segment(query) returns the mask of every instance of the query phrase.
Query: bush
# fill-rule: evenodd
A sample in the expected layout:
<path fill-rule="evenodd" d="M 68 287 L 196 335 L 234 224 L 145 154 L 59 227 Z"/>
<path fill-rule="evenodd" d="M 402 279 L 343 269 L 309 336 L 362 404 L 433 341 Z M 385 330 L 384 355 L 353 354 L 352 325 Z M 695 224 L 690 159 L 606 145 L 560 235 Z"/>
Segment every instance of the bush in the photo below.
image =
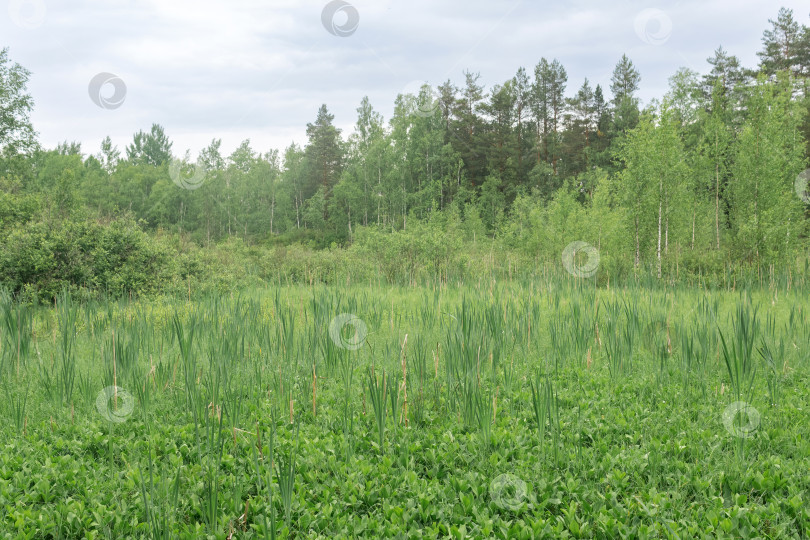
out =
<path fill-rule="evenodd" d="M 114 296 L 129 294 L 137 295 L 159 291 L 163 284 L 173 279 L 177 272 L 172 251 L 148 236 L 130 218 L 105 223 L 86 221 L 64 221 L 52 224 L 38 221 L 31 221 L 5 234 L 0 251 L 0 283 L 15 293 L 22 293 L 49 302 L 63 290 L 80 293 L 88 291 L 105 292 Z"/>

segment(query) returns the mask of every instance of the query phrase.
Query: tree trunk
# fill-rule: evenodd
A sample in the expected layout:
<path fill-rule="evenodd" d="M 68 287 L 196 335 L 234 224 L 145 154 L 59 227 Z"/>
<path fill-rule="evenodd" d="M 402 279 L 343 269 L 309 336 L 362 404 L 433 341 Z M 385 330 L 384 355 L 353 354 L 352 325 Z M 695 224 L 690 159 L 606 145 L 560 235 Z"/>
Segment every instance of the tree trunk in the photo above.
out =
<path fill-rule="evenodd" d="M 273 232 L 274 212 L 276 201 L 276 197 L 274 192 L 272 199 L 271 205 L 270 224 L 270 232 L 272 236 Z"/>
<path fill-rule="evenodd" d="M 659 201 L 658 222 L 657 255 L 657 277 L 661 279 L 661 250 L 662 228 L 662 202 L 661 197 L 659 192 Z M 662 178 L 659 185 L 662 190 Z"/>
<path fill-rule="evenodd" d="M 517 180 L 520 185 L 522 178 L 522 169 L 523 171 L 522 160 L 522 106 L 518 106 L 517 123 L 517 140 L 518 162 L 518 171 Z"/>
<path fill-rule="evenodd" d="M 664 250 L 664 255 L 668 257 L 668 231 L 669 209 L 669 205 L 668 192 L 665 192 L 665 196 L 664 199 L 666 203 L 665 206 L 666 213 L 664 217 L 665 221 Z"/>
<path fill-rule="evenodd" d="M 718 149 L 718 136 L 716 132 L 715 151 L 715 167 L 716 183 L 715 204 L 716 238 L 716 249 L 719 250 L 720 248 L 719 219 L 719 156 L 717 155 Z"/>
<path fill-rule="evenodd" d="M 381 201 L 382 197 L 381 174 L 381 168 L 378 161 L 378 194 L 377 198 L 378 202 L 377 217 L 377 225 L 380 225 Z"/>
<path fill-rule="evenodd" d="M 696 214 L 696 210 L 694 206 L 693 207 L 693 213 L 692 228 L 692 232 L 691 245 L 690 250 L 692 251 L 694 250 L 695 236 L 695 228 Z"/>
<path fill-rule="evenodd" d="M 555 102 L 554 110 L 553 125 L 553 129 L 554 145 L 552 149 L 552 172 L 555 177 L 557 174 L 557 138 L 558 116 L 558 107 Z"/>

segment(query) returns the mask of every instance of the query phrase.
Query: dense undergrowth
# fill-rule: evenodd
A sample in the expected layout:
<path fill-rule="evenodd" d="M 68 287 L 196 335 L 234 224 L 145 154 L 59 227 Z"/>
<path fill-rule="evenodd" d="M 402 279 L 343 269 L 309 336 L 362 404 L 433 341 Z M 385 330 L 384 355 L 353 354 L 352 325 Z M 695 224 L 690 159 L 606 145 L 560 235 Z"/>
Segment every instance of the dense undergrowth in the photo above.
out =
<path fill-rule="evenodd" d="M 437 216 L 432 222 L 413 221 L 406 231 L 386 231 L 373 227 L 358 227 L 353 244 L 322 247 L 310 240 L 288 244 L 273 239 L 259 243 L 248 243 L 237 237 L 202 247 L 183 234 L 163 232 L 147 233 L 128 216 L 102 222 L 80 217 L 52 221 L 30 220 L 0 222 L 0 285 L 22 302 L 52 304 L 64 290 L 80 301 L 121 298 L 156 297 L 164 295 L 199 298 L 211 294 L 223 294 L 243 288 L 298 284 L 348 285 L 358 283 L 393 286 L 476 283 L 488 280 L 544 280 L 568 277 L 561 262 L 571 238 L 590 238 L 586 235 L 543 233 L 542 245 L 530 242 L 528 237 L 478 235 L 465 222 L 448 215 Z M 805 251 L 796 252 L 780 264 L 726 260 L 721 251 L 685 249 L 667 255 L 658 277 L 656 263 L 636 265 L 624 250 L 601 244 L 595 237 L 592 246 L 599 272 L 593 278 L 599 287 L 640 285 L 657 288 L 681 284 L 703 288 L 778 287 L 787 288 L 805 285 L 810 278 L 810 259 Z M 585 252 L 575 264 L 584 264 L 591 255 Z"/>
<path fill-rule="evenodd" d="M 804 286 L 711 290 L 683 287 L 594 287 L 591 281 L 556 279 L 506 282 L 490 279 L 466 285 L 293 284 L 190 299 L 184 296 L 82 302 L 63 294 L 52 309 L 16 303 L 6 295 L 2 303 L 0 431 L 5 442 L 0 465 L 0 532 L 7 538 L 260 538 L 321 537 L 586 538 L 805 537 L 809 527 L 807 470 L 810 454 L 806 425 L 810 328 Z"/>

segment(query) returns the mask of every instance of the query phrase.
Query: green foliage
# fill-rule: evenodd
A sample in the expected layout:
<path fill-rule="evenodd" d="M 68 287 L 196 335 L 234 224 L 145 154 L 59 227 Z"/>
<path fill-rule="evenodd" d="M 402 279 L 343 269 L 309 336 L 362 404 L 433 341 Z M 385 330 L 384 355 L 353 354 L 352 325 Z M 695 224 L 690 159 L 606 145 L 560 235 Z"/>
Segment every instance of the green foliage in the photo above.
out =
<path fill-rule="evenodd" d="M 549 432 L 551 439 L 552 454 L 556 464 L 558 457 L 558 453 L 560 438 L 560 425 L 558 404 L 559 402 L 552 385 L 551 381 L 547 379 L 543 383 L 538 376 L 537 384 L 531 383 L 531 392 L 534 416 L 538 432 L 540 445 L 544 453 L 546 450 L 544 443 L 546 433 Z"/>
<path fill-rule="evenodd" d="M 466 72 L 463 85 L 424 86 L 396 97 L 393 116 L 388 123 L 363 97 L 354 131 L 344 138 L 325 104 L 307 127 L 307 145 L 261 153 L 245 139 L 231 155 L 224 156 L 217 138 L 194 159 L 188 154 L 181 159 L 180 176 L 200 175 L 193 187 L 173 177 L 172 142 L 159 124 L 135 135 L 123 158 L 108 136 L 95 156 L 84 156 L 80 144 L 66 142 L 49 151 L 36 150 L 28 117 L 27 72 L 2 53 L 0 87 L 6 89 L 0 133 L 16 133 L 14 147 L 0 158 L 0 232 L 5 243 L 34 243 L 39 247 L 1 251 L 0 279 L 7 287 L 49 300 L 65 285 L 87 296 L 104 292 L 116 295 L 185 289 L 190 293 L 268 282 L 334 282 L 349 280 L 400 283 L 478 279 L 484 275 L 524 275 L 559 270 L 562 250 L 576 241 L 596 247 L 601 258 L 596 280 L 600 285 L 652 275 L 658 279 L 724 285 L 744 276 L 760 275 L 772 265 L 783 276 L 807 271 L 808 211 L 793 182 L 807 164 L 806 68 L 809 32 L 784 9 L 763 37 L 762 74 L 756 85 L 738 59 L 720 48 L 709 61 L 708 74 L 682 69 L 670 79 L 670 92 L 641 111 L 637 95 L 642 76 L 626 54 L 614 66 L 609 96 L 586 80 L 567 98 L 568 73 L 559 60 L 541 59 L 531 75 L 522 67 L 514 77 L 487 90 L 476 73 Z M 94 223 L 116 223 L 128 213 L 153 240 L 143 240 L 135 257 L 154 273 L 148 281 L 126 269 L 119 278 L 108 269 L 121 262 L 91 268 Z"/>
<path fill-rule="evenodd" d="M 778 85 L 766 83 L 761 79 L 754 89 L 748 101 L 749 115 L 737 140 L 735 160 L 731 169 L 734 179 L 730 187 L 730 219 L 734 242 L 733 260 L 773 263 L 788 261 L 797 249 L 806 251 L 802 239 L 806 230 L 801 201 L 792 188 L 796 177 L 805 167 L 806 161 L 802 147 L 796 144 L 796 136 L 801 117 L 798 105 L 791 101 L 791 89 L 786 78 Z"/>
<path fill-rule="evenodd" d="M 0 518 L 0 531 L 9 536 L 184 538 L 241 536 L 246 538 L 343 537 L 450 536 L 464 527 L 471 537 L 666 536 L 671 529 L 691 538 L 742 536 L 802 537 L 810 525 L 801 495 L 808 447 L 798 421 L 809 405 L 807 349 L 810 342 L 806 284 L 747 290 L 742 312 L 739 291 L 630 285 L 608 289 L 551 277 L 547 280 L 441 287 L 287 285 L 189 300 L 186 296 L 81 302 L 62 296 L 55 307 L 30 308 L 0 294 L 0 310 L 21 325 L 0 324 L 1 435 L 16 449 L 0 457 L 5 496 L 15 500 Z M 343 350 L 331 342 L 329 321 L 340 313 L 356 313 L 370 330 L 360 350 Z M 746 430 L 746 454 L 736 454 L 734 429 L 725 430 L 724 406 L 738 397 L 731 382 L 739 374 L 748 401 L 738 420 L 760 411 L 761 422 L 731 428 Z M 96 399 L 116 362 L 119 408 L 124 422 L 114 425 L 102 414 Z M 666 315 L 671 321 L 672 344 L 662 368 L 658 341 L 642 342 Z M 635 335 L 633 359 L 621 377 L 612 378 L 607 348 L 627 355 L 626 335 Z M 733 358 L 753 360 L 752 344 L 760 346 L 769 376 L 748 378 Z M 71 399 L 56 399 L 65 358 L 76 376 Z M 28 354 L 44 361 L 11 362 L 17 352 L 7 346 L 28 336 Z M 407 333 L 407 418 L 403 401 L 401 339 Z M 317 417 L 309 413 L 313 365 L 318 376 Z M 343 424 L 353 422 L 350 453 Z M 424 390 L 429 394 L 417 414 L 415 404 Z M 27 316 L 35 333 L 19 332 Z M 131 415 L 120 405 L 132 393 Z M 636 502 L 609 506 L 606 500 Z M 55 381 L 47 388 L 43 370 Z M 351 377 L 355 365 L 365 376 Z"/>
<path fill-rule="evenodd" d="M 287 455 L 280 459 L 276 469 L 276 476 L 284 509 L 286 526 L 289 528 L 291 524 L 291 516 L 296 470 L 296 459 L 299 451 L 298 444 L 298 428 L 296 425 L 294 441 Z"/>
<path fill-rule="evenodd" d="M 756 309 L 752 310 L 745 301 L 741 301 L 734 316 L 731 334 L 727 340 L 723 332 L 718 332 L 721 338 L 723 358 L 732 390 L 737 401 L 749 400 L 751 391 L 755 380 L 756 368 L 754 361 L 755 342 L 758 328 Z"/>
<path fill-rule="evenodd" d="M 162 126 L 158 124 L 153 124 L 149 133 L 139 131 L 134 135 L 132 144 L 126 147 L 127 158 L 129 162 L 135 165 L 148 165 L 156 167 L 166 164 L 171 160 L 171 143 Z"/>
<path fill-rule="evenodd" d="M 0 249 L 0 279 L 13 293 L 50 302 L 63 290 L 86 295 L 98 291 L 117 296 L 128 294 L 156 293 L 171 281 L 175 273 L 171 250 L 142 232 L 132 220 L 122 219 L 105 224 L 89 221 L 66 221 L 58 223 L 30 222 L 7 233 Z"/>
<path fill-rule="evenodd" d="M 10 59 L 8 53 L 8 48 L 0 48 L 0 165 L 4 157 L 27 152 L 32 150 L 36 147 L 35 132 L 30 121 L 30 114 L 33 108 L 33 99 L 27 92 L 27 84 L 30 76 L 30 72 Z M 3 172 L 0 166 L 0 176 Z"/>
<path fill-rule="evenodd" d="M 386 396 L 389 386 L 386 381 L 386 373 L 383 371 L 381 383 L 377 377 L 373 370 L 369 370 L 367 377 L 368 377 L 367 388 L 377 429 L 378 439 L 378 449 L 381 454 L 383 451 L 384 437 L 385 431 L 387 403 Z"/>
<path fill-rule="evenodd" d="M 198 190 L 181 189 L 168 174 L 171 142 L 161 126 L 136 134 L 124 161 L 108 136 L 97 155 L 84 157 L 79 144 L 65 142 L 52 151 L 34 150 L 28 127 L 27 72 L 3 54 L 4 129 L 30 139 L 16 153 L 5 153 L 0 170 L 0 228 L 5 246 L 23 244 L 23 249 L 3 249 L 0 279 L 10 288 L 49 300 L 65 285 L 86 295 L 104 291 L 115 295 L 173 289 L 224 290 L 233 285 L 270 281 L 333 282 L 350 279 L 408 282 L 478 278 L 476 270 L 530 273 L 543 266 L 557 266 L 562 248 L 574 241 L 587 241 L 600 251 L 599 283 L 639 276 L 650 269 L 661 279 L 723 283 L 747 272 L 759 274 L 772 263 L 786 274 L 806 265 L 807 212 L 791 183 L 807 163 L 801 145 L 807 106 L 796 96 L 807 33 L 784 9 L 765 36 L 762 70 L 770 77 L 750 86 L 738 60 L 719 48 L 709 62 L 712 70 L 702 78 L 691 70 L 677 73 L 662 106 L 649 107 L 640 118 L 635 96 L 641 76 L 625 55 L 613 70 L 611 102 L 586 80 L 572 98 L 565 99 L 566 70 L 558 60 L 540 60 L 531 79 L 525 70 L 487 94 L 477 74 L 467 73 L 462 89 L 448 83 L 399 97 L 389 127 L 366 98 L 360 104 L 355 132 L 344 142 L 325 105 L 309 127 L 307 147 L 290 146 L 282 158 L 277 152 L 257 153 L 246 140 L 229 156 L 223 157 L 217 139 L 199 155 L 205 178 Z M 132 263 L 154 271 L 149 280 L 128 268 L 114 247 L 95 250 L 97 223 L 105 223 L 126 210 L 156 239 L 139 243 Z M 195 167 L 187 155 L 185 174 Z"/>
<path fill-rule="evenodd" d="M 363 98 L 354 131 L 344 140 L 325 104 L 307 129 L 307 145 L 260 153 L 246 139 L 227 157 L 216 139 L 197 158 L 183 156 L 180 174 L 202 173 L 201 184 L 186 190 L 170 173 L 172 143 L 161 126 L 135 134 L 124 159 L 108 137 L 94 157 L 67 140 L 52 150 L 38 150 L 30 119 L 29 73 L 0 51 L 0 418 L 7 451 L 0 453 L 0 536 L 12 538 L 354 538 L 439 537 L 466 538 L 804 538 L 810 530 L 806 474 L 810 449 L 801 420 L 810 406 L 808 208 L 793 184 L 806 165 L 809 31 L 783 9 L 764 36 L 757 83 L 737 58 L 717 49 L 708 74 L 679 70 L 664 101 L 639 110 L 640 73 L 624 54 L 613 72 L 609 97 L 587 80 L 566 98 L 567 71 L 558 60 L 540 59 L 531 78 L 525 69 L 487 90 L 476 73 L 465 72 L 461 88 L 450 81 L 398 96 L 388 122 Z M 569 275 L 560 256 L 573 242 L 585 242 L 600 255 L 594 278 Z M 349 313 L 369 329 L 357 351 L 340 348 L 330 323 Z M 728 399 L 740 407 L 728 423 L 723 407 Z M 766 375 L 757 378 L 756 350 Z"/>

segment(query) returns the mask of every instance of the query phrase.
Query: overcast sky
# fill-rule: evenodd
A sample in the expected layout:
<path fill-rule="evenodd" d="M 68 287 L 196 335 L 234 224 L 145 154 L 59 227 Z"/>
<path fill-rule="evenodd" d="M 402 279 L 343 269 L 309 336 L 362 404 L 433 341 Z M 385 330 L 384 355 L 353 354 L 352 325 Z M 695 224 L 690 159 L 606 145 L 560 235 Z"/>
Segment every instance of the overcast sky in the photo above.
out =
<path fill-rule="evenodd" d="M 559 58 L 569 74 L 567 95 L 573 94 L 586 78 L 608 91 L 611 71 L 623 53 L 627 53 L 642 74 L 640 97 L 644 103 L 667 92 L 667 80 L 681 65 L 705 73 L 707 59 L 719 45 L 740 58 L 745 66 L 756 66 L 762 33 L 776 17 L 780 5 L 793 9 L 798 21 L 808 24 L 807 0 L 684 0 L 671 2 L 569 0 L 553 2 L 530 0 L 358 0 L 331 2 L 320 0 L 68 0 L 0 0 L 8 7 L 0 12 L 0 47 L 9 46 L 11 58 L 33 72 L 28 88 L 35 100 L 33 122 L 43 146 L 52 147 L 63 140 L 81 141 L 84 153 L 97 153 L 101 139 L 109 134 L 122 152 L 136 131 L 160 122 L 173 141 L 175 154 L 196 153 L 214 138 L 221 138 L 226 156 L 247 137 L 255 150 L 283 149 L 293 141 L 305 143 L 305 124 L 314 120 L 319 105 L 325 102 L 345 136 L 351 132 L 361 98 L 366 95 L 388 121 L 396 94 L 425 82 L 435 86 L 448 79 L 462 85 L 464 69 L 479 72 L 486 87 L 506 81 L 523 65 L 531 74 L 540 57 Z"/>

